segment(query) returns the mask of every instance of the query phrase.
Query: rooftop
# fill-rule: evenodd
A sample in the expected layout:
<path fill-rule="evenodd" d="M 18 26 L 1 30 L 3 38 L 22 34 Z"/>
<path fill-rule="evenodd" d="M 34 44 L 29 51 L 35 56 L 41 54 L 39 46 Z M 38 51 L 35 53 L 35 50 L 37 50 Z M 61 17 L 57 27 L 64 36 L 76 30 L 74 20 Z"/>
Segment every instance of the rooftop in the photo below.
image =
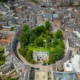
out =
<path fill-rule="evenodd" d="M 36 72 L 35 70 L 35 80 L 48 80 L 48 73 L 44 71 L 41 71 L 37 70 Z"/>
<path fill-rule="evenodd" d="M 54 15 L 50 14 L 45 14 L 44 17 L 49 18 L 53 17 L 54 18 L 58 18 L 60 16 L 57 14 L 52 14 Z"/>
<path fill-rule="evenodd" d="M 80 43 L 80 33 L 78 31 L 74 31 L 74 32 L 68 34 L 69 36 L 68 35 L 69 46 L 71 47 L 76 46 L 74 47 L 78 47 Z"/>
<path fill-rule="evenodd" d="M 80 24 L 72 24 L 67 27 L 71 28 L 78 29 L 80 28 Z"/>
<path fill-rule="evenodd" d="M 53 72 L 54 78 L 54 80 L 78 80 L 77 74 L 73 72 Z"/>
<path fill-rule="evenodd" d="M 74 55 L 71 59 L 71 60 L 66 61 L 64 64 L 65 71 L 71 71 L 80 72 L 80 55 Z"/>
<path fill-rule="evenodd" d="M 15 34 L 9 34 L 3 33 L 3 37 L 0 39 L 0 43 L 10 43 L 14 35 Z"/>

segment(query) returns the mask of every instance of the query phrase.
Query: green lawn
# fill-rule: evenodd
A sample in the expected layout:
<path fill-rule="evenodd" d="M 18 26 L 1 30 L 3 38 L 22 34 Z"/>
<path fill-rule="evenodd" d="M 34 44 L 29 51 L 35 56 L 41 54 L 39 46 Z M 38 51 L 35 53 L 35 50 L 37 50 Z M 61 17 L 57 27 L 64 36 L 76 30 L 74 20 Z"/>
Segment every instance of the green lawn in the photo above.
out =
<path fill-rule="evenodd" d="M 42 47 L 38 47 L 32 46 L 28 46 L 28 50 L 29 49 L 33 51 L 48 51 L 46 48 Z"/>
<path fill-rule="evenodd" d="M 29 46 L 28 45 L 28 49 L 32 50 L 33 51 L 45 51 L 43 52 L 49 51 L 49 52 L 54 50 L 54 48 L 52 47 L 49 48 L 41 47 Z"/>

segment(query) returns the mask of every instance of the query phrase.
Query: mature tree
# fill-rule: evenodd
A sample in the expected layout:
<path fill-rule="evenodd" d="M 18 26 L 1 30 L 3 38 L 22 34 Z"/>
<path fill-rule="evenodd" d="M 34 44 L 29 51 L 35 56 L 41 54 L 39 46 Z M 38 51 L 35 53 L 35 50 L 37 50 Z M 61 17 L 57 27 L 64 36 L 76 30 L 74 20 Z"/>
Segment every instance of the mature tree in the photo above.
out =
<path fill-rule="evenodd" d="M 0 47 L 0 53 L 3 53 L 4 52 L 4 48 L 2 47 Z"/>
<path fill-rule="evenodd" d="M 36 4 L 40 3 L 37 1 L 39 0 L 29 0 L 32 2 Z"/>
<path fill-rule="evenodd" d="M 16 78 L 9 78 L 6 80 L 19 80 Z"/>
<path fill-rule="evenodd" d="M 33 30 L 35 35 L 36 33 L 38 36 L 42 34 L 43 33 L 45 33 L 45 29 L 46 30 L 44 26 L 39 26 L 37 27 Z"/>
<path fill-rule="evenodd" d="M 53 40 L 53 45 L 52 43 L 53 47 L 56 47 L 58 45 L 58 41 L 55 37 Z"/>
<path fill-rule="evenodd" d="M 5 60 L 5 57 L 3 56 L 4 50 L 4 48 L 2 47 L 0 47 L 0 65 L 4 64 Z"/>
<path fill-rule="evenodd" d="M 14 27 L 12 27 L 11 26 L 10 31 L 14 31 Z"/>
<path fill-rule="evenodd" d="M 32 50 L 28 50 L 27 53 L 26 57 L 27 61 L 31 62 L 30 61 L 33 59 L 33 51 Z"/>
<path fill-rule="evenodd" d="M 25 32 L 29 29 L 29 26 L 26 24 L 24 24 L 22 31 Z"/>
<path fill-rule="evenodd" d="M 20 39 L 21 46 L 25 46 L 29 44 L 29 39 L 32 33 L 32 30 L 30 30 L 28 25 L 25 24 L 22 29 L 22 33 L 19 37 L 19 41 Z"/>
<path fill-rule="evenodd" d="M 60 46 L 63 48 L 65 48 L 64 42 L 62 40 L 58 40 L 59 47 Z"/>
<path fill-rule="evenodd" d="M 43 33 L 40 35 L 44 38 L 47 36 L 45 35 L 47 34 Z"/>
<path fill-rule="evenodd" d="M 57 60 L 63 57 L 64 51 L 63 47 L 62 49 L 61 46 L 57 46 L 54 50 L 54 55 L 56 59 Z"/>
<path fill-rule="evenodd" d="M 71 1 L 69 3 L 70 6 L 73 6 L 74 3 Z"/>
<path fill-rule="evenodd" d="M 32 33 L 29 40 L 30 44 L 31 42 L 32 44 L 37 37 L 37 35 L 33 33 Z"/>
<path fill-rule="evenodd" d="M 55 58 L 54 54 L 52 52 L 49 56 L 48 64 L 54 63 L 56 61 Z"/>
<path fill-rule="evenodd" d="M 21 48 L 19 50 L 20 53 L 25 57 L 27 61 L 31 63 L 35 63 L 34 59 L 33 61 L 33 57 L 32 54 L 33 56 L 33 51 L 29 50 L 29 46 L 33 47 L 33 49 L 36 45 L 36 48 L 41 47 L 47 47 L 47 48 L 50 53 L 49 59 L 48 62 L 50 64 L 56 62 L 54 61 L 59 59 L 63 56 L 64 50 L 64 42 L 62 40 L 62 35 L 63 37 L 62 32 L 63 31 L 59 30 L 54 34 L 53 34 L 48 30 L 49 28 L 48 27 L 50 27 L 50 24 L 47 24 L 50 22 L 46 21 L 45 26 L 46 24 L 45 28 L 44 26 L 39 26 L 34 29 L 28 29 L 30 28 L 26 25 L 24 25 L 22 30 L 22 34 L 21 34 L 19 39 L 21 44 Z M 46 28 L 47 27 L 47 30 Z"/>
<path fill-rule="evenodd" d="M 51 37 L 52 39 L 54 36 L 54 34 L 47 30 L 46 31 L 46 35 Z"/>
<path fill-rule="evenodd" d="M 11 1 L 11 2 L 15 0 L 0 0 L 0 2 L 4 2 Z"/>
<path fill-rule="evenodd" d="M 33 58 L 30 62 L 30 63 L 35 64 L 36 63 L 34 59 Z"/>
<path fill-rule="evenodd" d="M 28 30 L 26 36 L 27 42 L 27 46 L 30 42 L 30 37 L 31 37 L 33 33 L 32 30 Z"/>
<path fill-rule="evenodd" d="M 7 0 L 0 0 L 0 2 L 5 2 L 9 0 Z"/>
<path fill-rule="evenodd" d="M 24 32 L 21 34 L 19 39 L 23 46 L 25 46 L 29 44 L 30 42 L 30 37 L 32 34 L 32 30 L 27 30 L 27 32 Z"/>
<path fill-rule="evenodd" d="M 22 45 L 21 46 L 27 45 L 25 44 L 29 41 L 28 40 L 26 37 L 26 33 L 22 33 L 19 38 L 20 41 Z"/>
<path fill-rule="evenodd" d="M 27 48 L 25 48 L 21 47 L 20 49 L 19 47 L 19 51 L 21 55 L 25 57 L 27 50 Z"/>
<path fill-rule="evenodd" d="M 51 37 L 50 36 L 46 36 L 46 41 L 49 43 L 51 43 Z"/>
<path fill-rule="evenodd" d="M 50 22 L 51 21 L 46 21 L 45 24 L 46 29 L 49 30 L 51 25 Z"/>
<path fill-rule="evenodd" d="M 58 38 L 62 38 L 63 36 L 62 31 L 61 30 L 57 30 L 56 34 L 55 32 L 55 37 Z"/>
<path fill-rule="evenodd" d="M 35 39 L 34 44 L 39 47 L 43 47 L 44 43 L 43 38 L 41 37 L 39 37 Z"/>

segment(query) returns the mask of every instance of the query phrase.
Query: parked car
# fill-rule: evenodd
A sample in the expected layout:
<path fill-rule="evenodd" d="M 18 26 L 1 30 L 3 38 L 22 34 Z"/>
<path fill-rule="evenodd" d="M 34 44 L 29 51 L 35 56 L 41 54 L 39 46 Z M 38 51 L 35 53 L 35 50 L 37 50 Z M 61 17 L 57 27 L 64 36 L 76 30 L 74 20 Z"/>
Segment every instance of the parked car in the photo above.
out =
<path fill-rule="evenodd" d="M 35 68 L 36 70 L 40 70 L 40 68 Z"/>

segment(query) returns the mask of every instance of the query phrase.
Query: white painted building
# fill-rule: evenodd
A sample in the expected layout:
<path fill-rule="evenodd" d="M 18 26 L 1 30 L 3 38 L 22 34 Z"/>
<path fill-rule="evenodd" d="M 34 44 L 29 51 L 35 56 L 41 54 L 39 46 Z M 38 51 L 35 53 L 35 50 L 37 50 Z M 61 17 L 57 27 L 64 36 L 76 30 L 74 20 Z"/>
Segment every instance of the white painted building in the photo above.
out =
<path fill-rule="evenodd" d="M 64 64 L 64 71 L 74 71 L 78 73 L 80 73 L 80 55 L 76 54 L 78 55 L 74 55 L 71 59 L 66 61 Z"/>
<path fill-rule="evenodd" d="M 80 33 L 78 31 L 74 31 L 72 32 L 76 34 L 75 35 L 79 38 L 80 38 Z"/>
<path fill-rule="evenodd" d="M 34 60 L 39 62 L 43 62 L 43 60 L 47 61 L 49 57 L 49 53 L 47 51 L 45 52 L 40 51 L 42 52 L 33 52 L 33 58 Z"/>

